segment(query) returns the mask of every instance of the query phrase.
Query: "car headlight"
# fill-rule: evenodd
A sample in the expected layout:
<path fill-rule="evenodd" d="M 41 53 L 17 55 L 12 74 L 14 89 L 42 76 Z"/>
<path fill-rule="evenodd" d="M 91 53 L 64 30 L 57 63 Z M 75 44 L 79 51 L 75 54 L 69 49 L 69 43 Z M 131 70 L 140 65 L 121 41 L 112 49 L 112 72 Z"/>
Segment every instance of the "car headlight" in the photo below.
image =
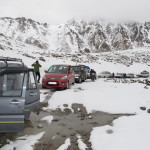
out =
<path fill-rule="evenodd" d="M 67 76 L 63 76 L 63 77 L 59 79 L 63 80 L 67 79 Z"/>

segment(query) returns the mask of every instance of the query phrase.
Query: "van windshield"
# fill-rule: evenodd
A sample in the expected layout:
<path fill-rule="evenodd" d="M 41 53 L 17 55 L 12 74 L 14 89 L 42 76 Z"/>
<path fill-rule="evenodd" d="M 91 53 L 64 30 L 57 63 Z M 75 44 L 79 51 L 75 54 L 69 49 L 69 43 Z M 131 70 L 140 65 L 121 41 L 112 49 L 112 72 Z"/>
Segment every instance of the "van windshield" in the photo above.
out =
<path fill-rule="evenodd" d="M 66 74 L 68 71 L 68 67 L 66 66 L 51 66 L 48 71 L 48 73 L 57 73 Z"/>
<path fill-rule="evenodd" d="M 7 97 L 14 96 L 21 96 L 22 92 L 23 84 L 24 77 L 24 73 L 12 73 L 8 74 L 4 74 L 3 76 L 0 76 L 0 97 L 5 97 L 9 96 Z"/>

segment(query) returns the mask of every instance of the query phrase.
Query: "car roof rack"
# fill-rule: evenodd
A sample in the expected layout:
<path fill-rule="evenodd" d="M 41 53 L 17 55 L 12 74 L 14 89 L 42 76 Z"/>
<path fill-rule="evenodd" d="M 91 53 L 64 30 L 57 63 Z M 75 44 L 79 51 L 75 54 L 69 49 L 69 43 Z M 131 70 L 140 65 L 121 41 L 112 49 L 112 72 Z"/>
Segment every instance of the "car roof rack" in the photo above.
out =
<path fill-rule="evenodd" d="M 23 65 L 24 68 L 24 64 L 22 60 L 22 59 L 17 58 L 5 57 L 1 57 L 0 55 L 0 61 L 1 61 L 5 62 L 7 67 L 8 67 L 8 61 L 12 61 L 19 62 Z"/>

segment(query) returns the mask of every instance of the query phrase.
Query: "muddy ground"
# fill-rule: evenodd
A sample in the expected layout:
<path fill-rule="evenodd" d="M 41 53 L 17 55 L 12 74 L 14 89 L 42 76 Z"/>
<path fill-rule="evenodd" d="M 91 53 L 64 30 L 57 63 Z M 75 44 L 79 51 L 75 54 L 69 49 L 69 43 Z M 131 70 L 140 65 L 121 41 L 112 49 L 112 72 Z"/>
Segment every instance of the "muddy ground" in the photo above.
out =
<path fill-rule="evenodd" d="M 32 112 L 30 116 L 30 120 L 26 121 L 25 125 L 25 129 L 24 132 L 18 133 L 6 133 L 0 134 L 0 147 L 4 146 L 5 144 L 9 143 L 7 139 L 8 139 L 12 141 L 21 136 L 28 135 L 38 134 L 39 133 L 45 131 L 44 135 L 34 147 L 34 150 L 55 150 L 61 146 L 67 138 L 71 138 L 71 144 L 68 150 L 79 150 L 77 142 L 78 138 L 79 135 L 83 141 L 87 146 L 87 150 L 92 150 L 91 144 L 89 140 L 90 139 L 90 135 L 93 128 L 94 127 L 109 125 L 113 126 L 112 121 L 121 116 L 130 115 L 128 114 L 111 114 L 103 112 L 97 111 L 94 112 L 90 114 L 87 114 L 86 108 L 81 104 L 72 104 L 72 109 L 74 110 L 73 114 L 66 104 L 63 105 L 67 108 L 62 112 L 60 109 L 55 110 L 51 110 L 43 111 L 42 108 L 46 106 L 49 99 L 54 92 L 50 90 L 50 92 L 44 94 L 47 94 L 45 101 L 41 103 L 39 108 L 34 112 Z M 42 118 L 46 116 L 53 116 L 53 119 L 51 124 L 49 124 L 45 121 L 41 121 L 41 117 Z M 113 133 L 111 132 L 113 131 L 105 131 L 109 134 Z"/>

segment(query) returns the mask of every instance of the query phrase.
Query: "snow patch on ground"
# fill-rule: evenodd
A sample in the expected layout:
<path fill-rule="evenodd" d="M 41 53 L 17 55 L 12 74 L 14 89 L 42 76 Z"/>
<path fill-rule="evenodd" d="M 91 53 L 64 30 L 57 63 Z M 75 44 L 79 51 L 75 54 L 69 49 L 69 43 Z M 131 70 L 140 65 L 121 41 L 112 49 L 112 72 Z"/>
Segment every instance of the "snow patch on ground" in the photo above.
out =
<path fill-rule="evenodd" d="M 86 108 L 88 113 L 90 113 L 95 110 L 100 111 L 102 111 L 112 113 L 127 113 L 136 114 L 144 112 L 139 108 L 142 106 L 149 107 L 150 109 L 150 98 L 149 100 L 150 94 L 150 89 L 146 89 L 145 90 L 144 85 L 137 83 L 127 83 L 121 84 L 123 83 L 104 82 L 104 79 L 99 79 L 94 82 L 87 82 L 80 84 L 75 84 L 71 89 L 62 91 L 58 91 L 53 94 L 50 101 L 48 102 L 49 104 L 48 109 L 54 109 L 59 108 L 63 110 L 66 108 L 62 105 L 64 104 L 68 104 L 69 108 L 72 109 L 71 107 L 72 103 L 76 103 L 83 104 Z"/>
<path fill-rule="evenodd" d="M 66 142 L 57 149 L 58 150 L 67 150 L 67 148 L 71 145 L 70 140 L 70 138 L 68 138 L 64 141 Z"/>
<path fill-rule="evenodd" d="M 78 140 L 77 141 L 79 149 L 80 150 L 86 150 L 87 148 L 86 144 L 83 142 L 80 136 L 78 136 Z"/>
<path fill-rule="evenodd" d="M 13 141 L 9 144 L 8 144 L 1 148 L 1 150 L 15 150 L 13 149 L 20 150 L 33 150 L 33 147 L 37 142 L 38 144 L 38 140 L 41 139 L 44 134 L 44 132 L 42 132 L 36 135 L 28 135 L 17 138 L 16 141 Z"/>
<path fill-rule="evenodd" d="M 52 122 L 53 118 L 53 116 L 47 116 L 43 118 L 42 117 L 41 121 L 45 121 L 49 124 Z"/>
<path fill-rule="evenodd" d="M 150 123 L 150 115 L 146 113 L 145 114 L 141 114 L 133 116 L 127 117 L 121 117 L 114 121 L 113 122 L 113 126 L 111 126 L 107 125 L 102 127 L 98 127 L 94 128 L 91 134 L 91 138 L 92 146 L 93 150 L 100 150 L 98 149 L 107 150 L 135 150 L 133 149 L 140 150 L 149 150 L 150 145 L 149 140 L 150 142 L 150 129 L 149 131 Z"/>

